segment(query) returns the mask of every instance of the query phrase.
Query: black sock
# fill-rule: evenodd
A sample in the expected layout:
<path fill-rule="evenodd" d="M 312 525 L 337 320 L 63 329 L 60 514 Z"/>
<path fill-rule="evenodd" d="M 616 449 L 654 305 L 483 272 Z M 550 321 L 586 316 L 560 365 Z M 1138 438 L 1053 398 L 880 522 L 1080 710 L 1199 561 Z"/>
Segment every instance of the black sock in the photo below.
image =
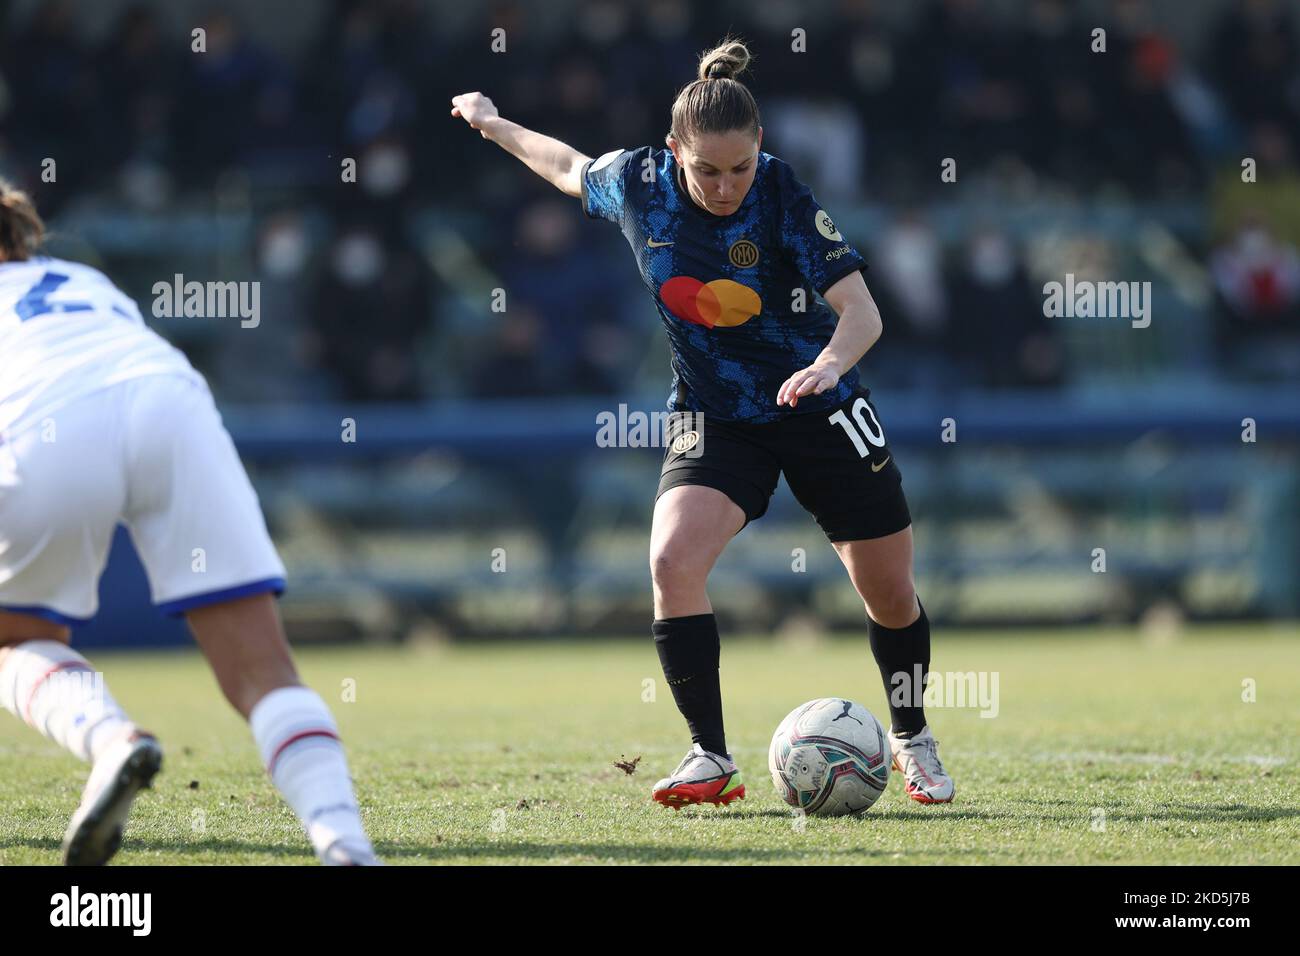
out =
<path fill-rule="evenodd" d="M 916 621 L 904 628 L 887 628 L 868 617 L 870 645 L 883 679 L 891 716 L 891 729 L 895 736 L 910 737 L 924 728 L 926 721 L 921 698 L 924 691 L 924 679 L 929 670 L 930 656 L 930 630 L 927 616 L 918 599 L 920 614 Z"/>
<path fill-rule="evenodd" d="M 687 722 L 694 742 L 713 754 L 726 755 L 719 673 L 720 641 L 715 616 L 711 613 L 655 620 L 652 626 L 654 640 L 665 677 L 672 691 L 677 707 Z"/>

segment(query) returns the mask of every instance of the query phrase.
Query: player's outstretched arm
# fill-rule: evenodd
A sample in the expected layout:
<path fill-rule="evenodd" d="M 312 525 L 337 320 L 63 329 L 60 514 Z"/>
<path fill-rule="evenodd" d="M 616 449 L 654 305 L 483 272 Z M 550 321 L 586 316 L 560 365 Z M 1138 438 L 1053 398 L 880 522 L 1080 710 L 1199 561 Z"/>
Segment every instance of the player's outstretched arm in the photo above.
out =
<path fill-rule="evenodd" d="M 490 99 L 479 92 L 473 92 L 458 95 L 452 98 L 451 116 L 463 118 L 485 138 L 494 142 L 523 162 L 532 170 L 565 194 L 577 198 L 581 197 L 581 168 L 590 158 L 577 151 L 560 141 L 523 127 L 500 116 L 497 109 Z"/>

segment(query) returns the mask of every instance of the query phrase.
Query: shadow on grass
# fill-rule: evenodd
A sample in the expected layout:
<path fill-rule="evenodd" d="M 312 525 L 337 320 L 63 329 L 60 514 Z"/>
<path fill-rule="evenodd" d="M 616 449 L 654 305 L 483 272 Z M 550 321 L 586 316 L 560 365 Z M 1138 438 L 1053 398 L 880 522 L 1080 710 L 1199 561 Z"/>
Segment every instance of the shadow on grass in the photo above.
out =
<path fill-rule="evenodd" d="M 1165 803 L 1150 810 L 1127 809 L 1122 802 L 1117 808 L 1113 801 L 1102 801 L 1095 804 L 1105 810 L 1107 818 L 1135 822 L 1170 820 L 1229 823 L 1262 822 L 1300 818 L 1300 807 L 1261 807 L 1238 803 L 1217 804 Z M 1093 805 L 1083 801 L 1063 799 L 1021 798 L 1022 803 L 1074 808 L 1066 816 L 1086 815 Z"/>
<path fill-rule="evenodd" d="M 604 843 L 542 843 L 503 841 L 478 841 L 456 844 L 443 844 L 431 853 L 431 862 L 438 862 L 440 858 L 480 860 L 546 860 L 571 857 L 589 858 L 599 862 L 643 863 L 758 862 L 804 862 L 807 857 L 815 857 L 819 861 L 844 863 L 893 859 L 899 852 L 894 849 L 805 847 L 795 846 L 766 848 Z M 981 860 L 988 855 L 982 851 L 936 847 L 909 850 L 906 855 L 911 862 L 923 862 L 932 858 L 970 855 Z"/>
<path fill-rule="evenodd" d="M 957 820 L 1004 821 L 1017 819 L 1023 815 L 1008 811 L 1004 812 L 960 808 L 960 805 L 946 804 L 937 804 L 932 806 L 923 807 L 919 805 L 881 810 L 871 809 L 856 816 L 817 818 L 827 821 L 843 820 L 849 822 L 859 821 L 865 825 L 870 825 L 872 821 L 881 821 L 883 826 L 897 822 L 910 823 L 925 819 L 944 820 Z M 741 809 L 730 809 L 716 813 L 715 820 L 776 818 L 788 820 L 795 819 L 794 810 L 764 809 L 747 810 Z M 715 812 L 706 810 L 702 813 L 693 814 L 694 818 L 703 819 Z"/>
<path fill-rule="evenodd" d="M 843 863 L 891 859 L 898 855 L 897 849 L 805 847 L 711 847 L 599 842 L 582 843 L 572 842 L 544 843 L 520 842 L 502 838 L 461 843 L 450 841 L 424 846 L 384 843 L 376 844 L 377 855 L 384 860 L 422 860 L 432 863 L 454 860 L 485 861 L 541 861 L 575 857 L 601 862 L 641 863 L 752 862 L 800 862 L 810 855 L 822 861 Z M 255 865 L 259 864 L 211 858 L 223 856 L 265 855 L 293 865 L 315 865 L 314 855 L 305 848 L 230 840 L 151 840 L 128 841 L 115 862 L 121 865 L 150 865 L 147 859 L 131 858 L 134 853 L 164 852 L 188 857 L 182 865 Z M 923 862 L 933 857 L 973 856 L 983 859 L 988 853 L 948 847 L 909 849 L 906 855 L 910 862 Z M 19 848 L 59 853 L 61 842 L 50 838 L 30 839 L 0 839 L 0 848 Z M 754 814 L 785 816 L 777 811 L 761 811 Z M 159 865 L 177 865 L 170 859 Z"/>
<path fill-rule="evenodd" d="M 133 837 L 128 833 L 120 852 L 126 854 L 137 852 L 172 852 L 196 856 L 195 863 L 204 863 L 202 858 L 220 854 L 265 854 L 274 856 L 301 858 L 301 863 L 314 862 L 315 856 L 305 844 L 301 847 L 227 840 L 173 840 L 144 837 Z M 61 853 L 62 845 L 60 838 L 30 838 L 0 837 L 0 849 L 14 848 Z"/>
<path fill-rule="evenodd" d="M 61 840 L 49 838 L 42 838 L 22 839 L 10 836 L 0 837 L 0 849 L 11 848 L 19 848 L 37 850 L 61 850 Z"/>

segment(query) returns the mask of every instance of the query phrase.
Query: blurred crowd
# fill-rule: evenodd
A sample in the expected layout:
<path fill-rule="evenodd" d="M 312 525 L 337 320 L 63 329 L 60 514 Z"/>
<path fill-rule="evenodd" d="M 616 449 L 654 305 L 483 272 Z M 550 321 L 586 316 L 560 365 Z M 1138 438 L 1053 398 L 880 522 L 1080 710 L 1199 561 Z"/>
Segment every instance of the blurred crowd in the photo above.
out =
<path fill-rule="evenodd" d="M 741 34 L 756 55 L 748 82 L 764 112 L 765 148 L 787 159 L 844 223 L 858 210 L 879 210 L 871 235 L 850 235 L 870 263 L 867 277 L 887 326 L 871 375 L 905 387 L 1057 387 L 1076 376 L 1061 324 L 1044 318 L 1034 236 L 997 214 L 1042 202 L 1064 210 L 1106 200 L 1138 208 L 1189 207 L 1204 214 L 1176 236 L 1203 277 L 1211 370 L 1228 379 L 1300 375 L 1300 49 L 1294 5 L 1281 0 L 1217 2 L 1193 48 L 1183 48 L 1147 0 L 1111 0 L 1086 17 L 1068 0 L 875 2 L 583 0 L 569 4 L 489 3 L 469 11 L 412 0 L 339 0 L 323 4 L 310 42 L 292 54 L 216 6 L 201 17 L 207 52 L 191 53 L 190 28 L 163 6 L 125 2 L 108 32 L 88 40 L 70 0 L 45 0 L 23 17 L 0 4 L 0 170 L 34 190 L 50 219 L 89 207 L 148 215 L 211 207 L 213 194 L 234 170 L 249 194 L 252 269 L 263 282 L 264 337 L 225 336 L 199 352 L 227 398 L 288 401 L 311 396 L 399 401 L 453 395 L 625 394 L 630 387 L 667 386 L 667 351 L 622 239 L 447 114 L 452 94 L 482 89 L 507 116 L 594 155 L 616 146 L 661 145 L 673 96 L 694 74 L 697 54 L 729 32 Z M 987 211 L 950 228 L 941 211 L 965 203 Z M 39 185 L 40 159 L 60 156 L 58 187 Z M 959 186 L 940 182 L 940 158 L 958 158 Z M 790 52 L 792 28 L 806 29 L 807 54 Z M 357 183 L 340 181 L 342 158 L 357 159 Z M 143 267 L 151 278 L 171 275 L 163 248 L 157 266 Z M 1114 260 L 1141 258 L 1109 235 Z M 505 29 L 506 53 L 489 49 L 493 28 Z M 505 312 L 490 311 L 494 288 L 506 290 Z M 1095 25 L 1106 27 L 1105 53 L 1093 52 Z M 1242 157 L 1252 157 L 1254 182 L 1242 183 Z"/>

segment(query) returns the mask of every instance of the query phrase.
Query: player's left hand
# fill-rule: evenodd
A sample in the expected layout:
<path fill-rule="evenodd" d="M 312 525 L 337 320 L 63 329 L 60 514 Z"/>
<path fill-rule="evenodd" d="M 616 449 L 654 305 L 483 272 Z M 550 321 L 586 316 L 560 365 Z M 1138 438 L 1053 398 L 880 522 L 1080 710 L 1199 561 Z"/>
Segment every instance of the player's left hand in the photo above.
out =
<path fill-rule="evenodd" d="M 788 404 L 791 408 L 796 407 L 799 398 L 811 394 L 820 394 L 836 386 L 840 377 L 839 371 L 827 364 L 815 362 L 815 363 L 795 373 L 783 383 L 778 391 L 777 405 Z"/>

